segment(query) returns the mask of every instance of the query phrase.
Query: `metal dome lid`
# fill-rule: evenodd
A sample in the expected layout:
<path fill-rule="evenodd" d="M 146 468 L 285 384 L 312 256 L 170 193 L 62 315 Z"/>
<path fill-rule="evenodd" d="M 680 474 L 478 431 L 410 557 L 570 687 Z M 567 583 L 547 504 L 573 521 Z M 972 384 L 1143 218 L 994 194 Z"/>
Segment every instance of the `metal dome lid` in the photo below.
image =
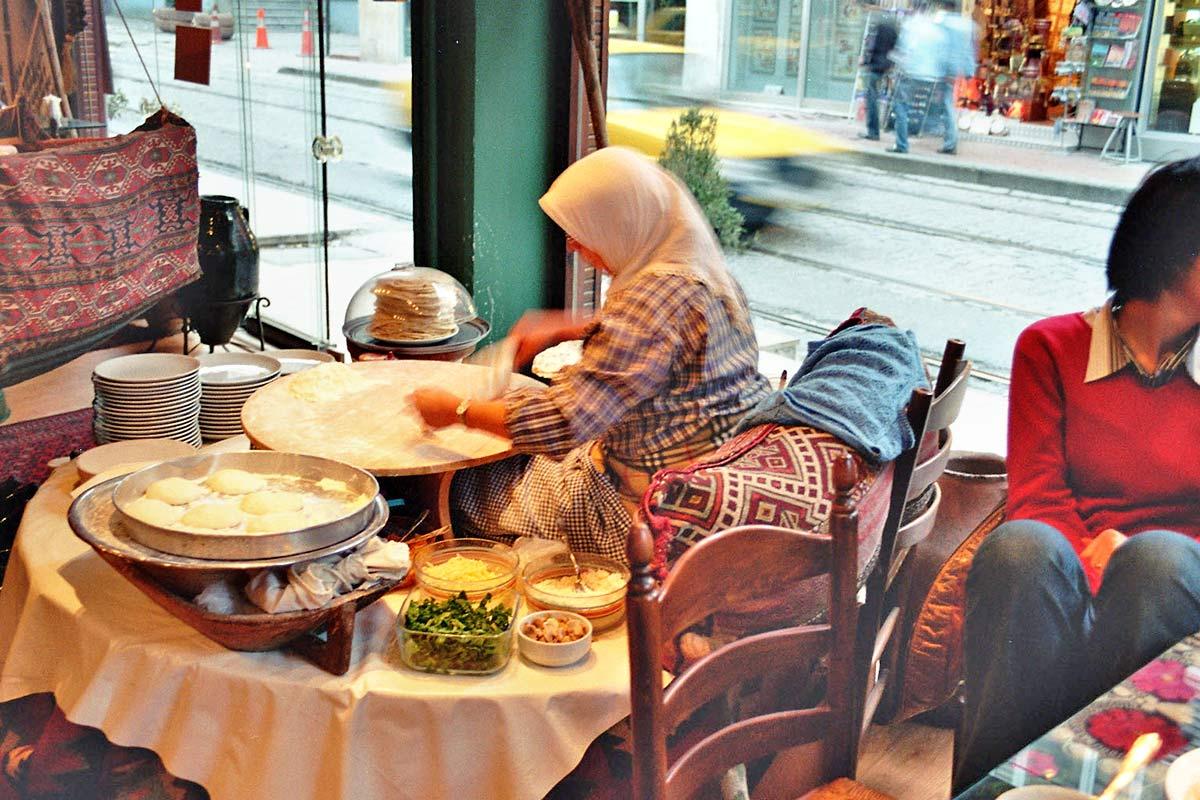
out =
<path fill-rule="evenodd" d="M 461 326 L 478 316 L 473 298 L 460 282 L 441 270 L 404 263 L 367 280 L 356 292 L 347 307 L 343 330 L 354 329 L 380 342 L 399 345 L 425 345 L 446 341 L 458 334 Z"/>

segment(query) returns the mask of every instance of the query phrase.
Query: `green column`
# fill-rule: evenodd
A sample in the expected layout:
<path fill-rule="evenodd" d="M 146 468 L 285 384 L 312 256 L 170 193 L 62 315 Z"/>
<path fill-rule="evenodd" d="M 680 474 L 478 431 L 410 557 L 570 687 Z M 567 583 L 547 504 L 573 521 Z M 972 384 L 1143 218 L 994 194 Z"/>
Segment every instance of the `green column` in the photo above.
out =
<path fill-rule="evenodd" d="M 416 262 L 443 269 L 465 283 L 496 334 L 504 333 L 526 309 L 563 305 L 563 242 L 561 232 L 541 211 L 536 201 L 566 164 L 571 55 L 569 33 L 563 0 L 413 0 L 414 214 Z"/>

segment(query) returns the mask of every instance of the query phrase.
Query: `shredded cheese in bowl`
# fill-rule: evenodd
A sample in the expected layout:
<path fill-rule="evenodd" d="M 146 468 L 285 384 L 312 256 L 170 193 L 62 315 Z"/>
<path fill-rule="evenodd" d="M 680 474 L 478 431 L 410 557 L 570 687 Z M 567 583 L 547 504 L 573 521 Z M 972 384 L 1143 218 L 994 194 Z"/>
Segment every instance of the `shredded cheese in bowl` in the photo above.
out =
<path fill-rule="evenodd" d="M 427 564 L 424 569 L 425 575 L 441 581 L 470 582 L 484 581 L 501 576 L 501 572 L 485 561 L 456 554 L 442 562 Z"/>

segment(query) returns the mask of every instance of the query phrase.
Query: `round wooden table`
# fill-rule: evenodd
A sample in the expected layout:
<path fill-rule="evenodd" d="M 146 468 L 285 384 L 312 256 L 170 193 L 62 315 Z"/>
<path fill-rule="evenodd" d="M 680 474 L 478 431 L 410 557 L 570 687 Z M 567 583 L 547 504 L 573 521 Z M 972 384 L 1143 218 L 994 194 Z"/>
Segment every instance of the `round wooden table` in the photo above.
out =
<path fill-rule="evenodd" d="M 315 455 L 348 463 L 382 477 L 422 477 L 418 489 L 426 502 L 440 516 L 440 524 L 449 524 L 449 487 L 454 471 L 506 458 L 512 451 L 511 441 L 485 432 L 456 425 L 436 431 L 426 431 L 409 399 L 412 390 L 429 385 L 466 397 L 488 386 L 491 376 L 489 367 L 457 363 L 406 360 L 362 362 L 347 366 L 369 385 L 326 399 L 307 399 L 292 392 L 292 386 L 305 372 L 282 378 L 257 391 L 242 408 L 242 425 L 254 448 Z M 511 386 L 542 387 L 538 381 L 514 374 Z"/>

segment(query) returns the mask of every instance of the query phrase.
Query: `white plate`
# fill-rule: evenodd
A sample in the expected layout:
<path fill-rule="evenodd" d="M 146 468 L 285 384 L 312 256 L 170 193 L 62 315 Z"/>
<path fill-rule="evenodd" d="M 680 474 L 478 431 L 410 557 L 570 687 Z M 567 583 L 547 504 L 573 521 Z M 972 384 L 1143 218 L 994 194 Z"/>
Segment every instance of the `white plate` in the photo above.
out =
<path fill-rule="evenodd" d="M 199 356 L 201 383 L 207 385 L 240 385 L 248 383 L 259 383 L 277 376 L 282 368 L 279 361 L 269 356 L 255 353 L 214 353 Z"/>
<path fill-rule="evenodd" d="M 92 448 L 79 455 L 75 461 L 76 467 L 82 479 L 87 480 L 94 476 L 123 464 L 145 462 L 156 462 L 194 454 L 196 450 L 188 444 L 174 439 L 158 438 L 119 442 Z"/>
<path fill-rule="evenodd" d="M 109 426 L 142 427 L 150 427 L 176 423 L 199 418 L 198 408 L 188 408 L 175 413 L 156 415 L 121 415 L 98 411 L 94 417 Z"/>
<path fill-rule="evenodd" d="M 116 406 L 102 402 L 93 402 L 93 409 L 99 414 L 107 416 L 115 416 L 133 418 L 151 418 L 174 415 L 202 408 L 201 402 L 196 399 L 186 399 L 181 401 L 152 406 Z"/>
<path fill-rule="evenodd" d="M 133 390 L 117 390 L 109 389 L 99 384 L 94 384 L 94 392 L 96 396 L 121 402 L 154 402 L 160 399 L 179 396 L 191 396 L 199 394 L 199 386 L 198 382 L 169 386 L 156 387 Z"/>
<path fill-rule="evenodd" d="M 120 421 L 115 421 L 104 418 L 96 418 L 95 425 L 102 427 L 111 433 L 123 433 L 157 431 L 169 432 L 173 433 L 180 430 L 198 426 L 198 418 L 194 417 L 182 417 L 150 423 L 127 423 Z"/>
<path fill-rule="evenodd" d="M 120 384 L 140 384 L 148 382 L 162 382 L 184 377 L 199 370 L 200 363 L 197 359 L 182 355 L 158 353 L 147 353 L 122 356 L 104 361 L 95 367 L 93 375 L 100 380 Z"/>
<path fill-rule="evenodd" d="M 1195 749 L 1185 753 L 1177 758 L 1169 767 L 1166 774 L 1164 786 L 1168 800 L 1200 800 L 1200 749 Z"/>
<path fill-rule="evenodd" d="M 299 349 L 272 350 L 267 354 L 279 360 L 282 366 L 282 375 L 288 375 L 315 366 L 320 363 L 335 362 L 337 359 L 329 353 L 313 350 Z"/>

